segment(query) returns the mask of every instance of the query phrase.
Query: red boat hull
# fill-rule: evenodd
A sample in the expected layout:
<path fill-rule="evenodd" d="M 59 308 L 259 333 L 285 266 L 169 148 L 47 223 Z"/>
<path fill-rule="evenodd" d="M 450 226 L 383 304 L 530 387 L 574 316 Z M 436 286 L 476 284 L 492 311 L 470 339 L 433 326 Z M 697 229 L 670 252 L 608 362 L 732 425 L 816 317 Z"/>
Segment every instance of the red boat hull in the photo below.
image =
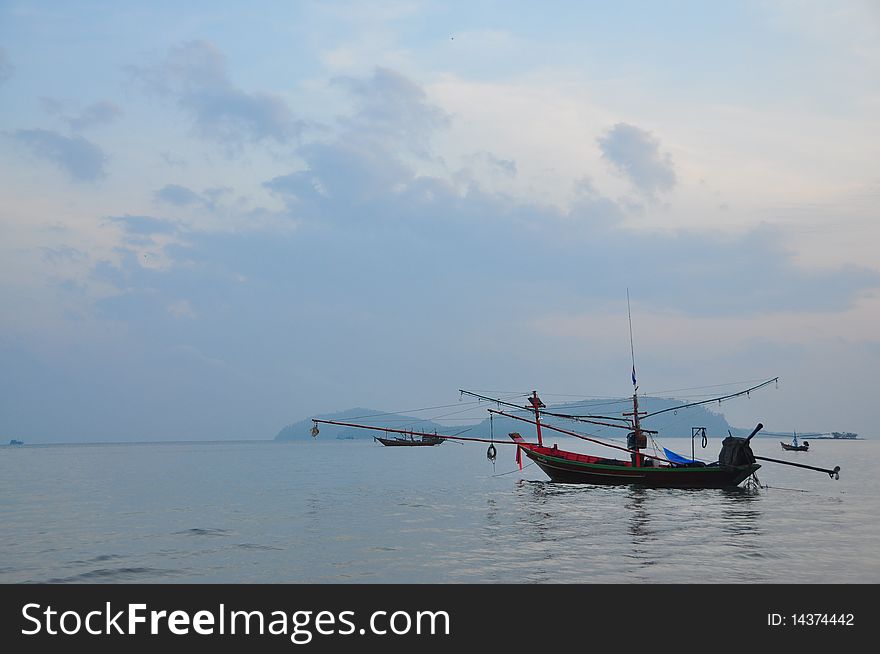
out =
<path fill-rule="evenodd" d="M 725 488 L 737 486 L 760 468 L 759 464 L 736 466 L 709 465 L 696 467 L 671 465 L 635 467 L 629 462 L 589 456 L 557 449 L 528 444 L 520 447 L 554 482 L 569 483 L 582 483 L 602 485 L 639 485 L 658 488 Z"/>

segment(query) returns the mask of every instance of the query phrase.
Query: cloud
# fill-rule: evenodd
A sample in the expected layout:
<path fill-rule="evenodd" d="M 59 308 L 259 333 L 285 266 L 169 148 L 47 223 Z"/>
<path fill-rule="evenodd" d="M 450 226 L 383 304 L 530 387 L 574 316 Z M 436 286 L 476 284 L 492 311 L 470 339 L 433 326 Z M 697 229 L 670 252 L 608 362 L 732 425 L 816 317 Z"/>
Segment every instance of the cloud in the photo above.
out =
<path fill-rule="evenodd" d="M 514 160 L 503 159 L 489 152 L 480 152 L 464 157 L 467 161 L 486 166 L 491 172 L 500 174 L 512 178 L 517 176 L 517 166 Z"/>
<path fill-rule="evenodd" d="M 51 264 L 57 264 L 72 261 L 82 260 L 86 258 L 86 253 L 70 246 L 64 245 L 56 248 L 44 247 L 39 248 L 42 253 L 44 261 Z"/>
<path fill-rule="evenodd" d="M 297 151 L 307 165 L 305 170 L 277 176 L 263 185 L 280 196 L 299 213 L 319 214 L 326 220 L 370 220 L 378 216 L 372 211 L 350 212 L 344 207 L 364 207 L 377 202 L 391 189 L 404 190 L 415 180 L 414 172 L 406 162 L 406 157 L 414 155 L 420 159 L 431 159 L 430 141 L 436 132 L 450 125 L 450 118 L 442 109 L 429 103 L 424 90 L 414 82 L 394 71 L 379 67 L 367 78 L 338 77 L 333 83 L 349 91 L 354 103 L 354 112 L 339 119 L 340 132 L 331 140 L 304 144 Z"/>
<path fill-rule="evenodd" d="M 379 145 L 372 145 L 356 138 L 344 141 L 310 144 L 299 149 L 299 153 L 309 165 L 307 170 L 277 177 L 265 183 L 267 188 L 279 194 L 288 201 L 303 202 L 309 205 L 319 204 L 325 207 L 362 206 L 384 195 L 389 188 L 412 181 L 413 172 L 389 150 Z M 328 218 L 335 217 L 344 218 L 350 215 L 326 210 L 322 214 Z"/>
<path fill-rule="evenodd" d="M 488 278 L 509 267 L 509 260 L 518 261 L 518 275 L 529 277 L 542 286 L 544 302 L 574 297 L 581 303 L 612 301 L 626 280 L 639 280 L 641 292 L 668 307 L 700 307 L 699 312 L 711 315 L 749 314 L 769 309 L 796 311 L 808 307 L 837 311 L 847 306 L 859 291 L 880 285 L 878 273 L 855 266 L 817 272 L 799 268 L 784 247 L 783 233 L 768 227 L 725 238 L 684 230 L 656 234 L 622 228 L 625 217 L 635 211 L 629 200 L 613 200 L 602 193 L 589 178 L 576 182 L 573 204 L 566 210 L 486 192 L 468 177 L 462 187 L 454 181 L 418 174 L 405 158 L 410 141 L 429 145 L 431 136 L 448 123 L 444 113 L 432 107 L 418 86 L 397 73 L 379 69 L 370 77 L 344 82 L 355 98 L 355 112 L 342 123 L 343 129 L 334 140 L 302 146 L 297 151 L 306 163 L 305 169 L 268 179 L 263 185 L 286 202 L 290 216 L 365 235 L 371 230 L 383 234 L 382 252 L 388 242 L 411 248 L 385 230 L 399 230 L 431 243 L 441 259 L 455 251 L 458 268 L 474 278 Z M 676 181 L 672 164 L 649 132 L 621 123 L 608 131 L 599 142 L 607 159 L 616 161 L 647 197 L 672 187 Z M 586 294 L 578 280 L 594 280 Z M 502 277 L 497 279 L 497 288 L 508 286 Z M 487 153 L 487 162 L 504 162 Z"/>
<path fill-rule="evenodd" d="M 649 132 L 635 126 L 624 123 L 617 123 L 597 139 L 604 158 L 619 172 L 627 178 L 644 195 L 653 198 L 658 193 L 671 190 L 676 185 L 676 175 L 670 154 L 661 152 L 659 140 Z"/>
<path fill-rule="evenodd" d="M 91 127 L 109 124 L 123 115 L 123 111 L 120 107 L 113 103 L 108 101 L 100 101 L 88 106 L 77 116 L 68 118 L 67 121 L 74 131 L 80 131 Z"/>
<path fill-rule="evenodd" d="M 157 202 L 181 208 L 188 207 L 200 207 L 208 209 L 214 209 L 222 198 L 231 192 L 232 188 L 224 187 L 214 187 L 206 189 L 199 193 L 185 186 L 174 184 L 168 184 L 153 193 L 154 198 Z"/>
<path fill-rule="evenodd" d="M 49 115 L 58 116 L 64 113 L 66 102 L 60 99 L 51 97 L 40 97 L 39 101 L 43 108 Z"/>
<path fill-rule="evenodd" d="M 290 215 L 366 239 L 383 234 L 370 256 L 388 256 L 402 263 L 408 258 L 395 250 L 419 249 L 394 231 L 431 246 L 427 259 L 444 260 L 453 253 L 461 278 L 480 279 L 495 289 L 510 288 L 505 278 L 512 260 L 517 262 L 517 274 L 540 287 L 543 304 L 563 309 L 569 300 L 580 306 L 613 301 L 626 282 L 638 280 L 641 293 L 663 306 L 708 315 L 752 314 L 770 309 L 796 311 L 808 308 L 835 311 L 848 307 L 858 292 L 880 285 L 879 273 L 855 266 L 815 272 L 799 267 L 785 247 L 782 231 L 766 227 L 733 238 L 682 230 L 652 234 L 623 228 L 625 217 L 634 210 L 629 200 L 613 200 L 602 193 L 589 178 L 577 182 L 572 204 L 566 211 L 485 191 L 469 178 L 463 183 L 417 173 L 406 157 L 409 142 L 429 144 L 431 135 L 448 123 L 442 112 L 435 111 L 417 85 L 398 74 L 379 69 L 370 77 L 344 82 L 355 98 L 356 111 L 342 123 L 343 129 L 335 139 L 298 148 L 306 168 L 270 179 L 263 185 L 286 202 Z M 620 167 L 648 199 L 676 184 L 671 161 L 650 132 L 619 123 L 599 140 L 605 157 Z M 325 260 L 342 246 L 315 246 Z M 359 256 L 348 252 L 352 266 Z M 332 265 L 345 267 L 344 257 Z M 418 268 L 418 255 L 410 263 Z M 581 280 L 592 280 L 586 289 Z"/>
<path fill-rule="evenodd" d="M 172 316 L 179 319 L 183 318 L 194 319 L 198 316 L 188 300 L 182 299 L 184 300 L 178 300 L 168 305 L 167 310 Z"/>
<path fill-rule="evenodd" d="M 199 194 L 186 187 L 174 184 L 168 184 L 154 193 L 154 197 L 159 201 L 176 206 L 182 207 L 201 203 L 205 200 Z"/>
<path fill-rule="evenodd" d="M 247 92 L 235 86 L 230 80 L 225 57 L 213 44 L 205 41 L 193 41 L 174 46 L 163 61 L 151 67 L 128 67 L 129 71 L 151 91 L 175 98 L 179 104 L 192 118 L 196 133 L 202 138 L 230 146 L 239 146 L 245 142 L 259 142 L 269 140 L 285 143 L 298 134 L 302 124 L 295 120 L 286 102 L 278 95 L 266 92 Z"/>
<path fill-rule="evenodd" d="M 164 162 L 170 167 L 186 167 L 186 162 L 184 159 L 177 157 L 168 151 L 162 151 L 160 155 Z"/>
<path fill-rule="evenodd" d="M 150 236 L 158 234 L 172 234 L 178 231 L 180 226 L 177 222 L 165 219 L 141 215 L 125 215 L 106 218 L 108 222 L 119 225 L 126 234 L 141 236 Z"/>
<path fill-rule="evenodd" d="M 13 76 L 15 69 L 8 56 L 4 48 L 0 47 L 0 84 L 2 84 Z"/>
<path fill-rule="evenodd" d="M 106 125 L 111 123 L 124 114 L 123 110 L 117 105 L 109 101 L 101 101 L 93 103 L 75 115 L 69 114 L 75 104 L 73 101 L 50 97 L 40 97 L 39 100 L 45 111 L 52 116 L 58 117 L 68 124 L 74 132 L 78 132 L 92 127 Z"/>
<path fill-rule="evenodd" d="M 333 80 L 335 84 L 347 89 L 355 100 L 356 111 L 353 115 L 340 121 L 347 129 L 348 135 L 385 143 L 392 140 L 392 145 L 405 148 L 409 151 L 423 157 L 429 156 L 429 140 L 437 130 L 448 127 L 451 121 L 450 116 L 439 107 L 430 104 L 423 89 L 408 78 L 390 69 L 377 67 L 370 78 L 338 77 Z"/>
<path fill-rule="evenodd" d="M 76 181 L 94 181 L 105 176 L 104 167 L 107 159 L 102 149 L 97 145 L 80 136 L 68 137 L 53 131 L 40 129 L 20 129 L 12 133 L 13 140 L 27 147 L 34 155 L 52 162 L 64 170 Z"/>
<path fill-rule="evenodd" d="M 170 382 L 188 402 L 168 399 L 169 416 L 189 415 L 189 400 L 211 405 L 213 384 L 263 406 L 244 410 L 252 422 L 273 411 L 315 412 L 324 403 L 382 403 L 389 395 L 444 393 L 464 379 L 473 383 L 558 384 L 581 384 L 585 368 L 596 378 L 610 379 L 597 362 L 627 357 L 625 290 L 629 285 L 639 316 L 660 316 L 666 339 L 647 340 L 675 369 L 690 372 L 706 360 L 672 353 L 688 351 L 689 340 L 727 359 L 702 369 L 727 370 L 732 364 L 763 369 L 784 363 L 786 353 L 744 356 L 742 349 L 759 337 L 763 315 L 783 316 L 767 324 L 773 341 L 809 342 L 810 329 L 833 327 L 835 314 L 846 318 L 865 290 L 880 287 L 880 273 L 855 266 L 814 271 L 798 266 L 785 247 L 785 232 L 766 227 L 734 237 L 684 230 L 650 233 L 626 228 L 627 209 L 588 179 L 580 180 L 568 209 L 488 191 L 473 180 L 419 171 L 423 160 L 413 160 L 409 139 L 428 146 L 444 122 L 418 120 L 403 130 L 370 116 L 384 113 L 378 97 L 393 105 L 402 95 L 380 95 L 365 106 L 353 89 L 355 109 L 334 134 L 297 148 L 303 167 L 267 176 L 264 186 L 286 205 L 267 216 L 296 221 L 297 229 L 280 229 L 276 220 L 241 221 L 241 229 L 210 231 L 135 212 L 107 219 L 107 230 L 123 230 L 123 239 L 113 260 L 94 264 L 89 282 L 111 290 L 90 305 L 95 324 L 121 325 L 145 379 L 171 379 L 162 351 L 191 346 L 210 359 L 223 358 L 238 379 L 260 380 L 251 386 L 219 377 L 217 370 L 188 362 Z M 213 191 L 171 183 L 159 189 L 154 197 L 173 206 L 198 207 Z M 372 122 L 394 138 L 376 138 L 352 129 Z M 278 409 L 293 383 L 298 386 L 297 407 Z M 225 419 L 235 420 L 238 408 L 229 401 L 215 402 Z M 430 102 L 413 92 L 402 96 L 430 108 Z M 381 370 L 384 382 L 378 385 L 364 370 Z M 721 341 L 711 339 L 717 325 L 727 325 Z M 417 392 L 402 380 L 421 378 Z M 145 248 L 136 238 L 151 240 Z M 144 381 L 135 392 L 151 387 Z"/>

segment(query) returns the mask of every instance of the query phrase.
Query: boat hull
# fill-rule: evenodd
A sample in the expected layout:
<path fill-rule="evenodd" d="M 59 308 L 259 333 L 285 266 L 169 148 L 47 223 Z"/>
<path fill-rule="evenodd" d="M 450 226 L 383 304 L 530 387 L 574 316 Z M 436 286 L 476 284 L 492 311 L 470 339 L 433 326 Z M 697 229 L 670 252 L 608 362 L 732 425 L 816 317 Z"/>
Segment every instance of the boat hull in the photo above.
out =
<path fill-rule="evenodd" d="M 523 448 L 525 454 L 537 464 L 554 482 L 605 485 L 637 485 L 658 488 L 721 488 L 736 487 L 758 469 L 761 465 L 725 466 L 716 465 L 695 467 L 676 466 L 658 467 L 635 467 L 623 462 L 611 463 L 590 462 L 585 459 L 595 458 L 561 451 L 547 452 L 550 448 Z"/>
<path fill-rule="evenodd" d="M 433 446 L 442 444 L 444 439 L 440 438 L 428 437 L 421 440 L 414 440 L 378 437 L 373 438 L 385 446 L 404 446 L 408 447 L 419 446 Z"/>
<path fill-rule="evenodd" d="M 808 446 L 796 446 L 789 444 L 780 442 L 780 444 L 784 450 L 789 451 L 808 451 Z"/>

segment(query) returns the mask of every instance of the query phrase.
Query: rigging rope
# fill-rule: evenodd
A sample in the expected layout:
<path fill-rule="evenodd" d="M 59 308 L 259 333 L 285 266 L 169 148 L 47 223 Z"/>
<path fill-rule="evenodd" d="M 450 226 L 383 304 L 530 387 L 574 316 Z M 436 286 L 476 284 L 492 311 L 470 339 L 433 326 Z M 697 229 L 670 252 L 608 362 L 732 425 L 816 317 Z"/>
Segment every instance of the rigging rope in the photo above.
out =
<path fill-rule="evenodd" d="M 512 470 L 504 473 L 501 473 L 493 475 L 491 476 L 493 477 L 498 477 L 507 475 L 511 474 L 515 472 L 520 472 L 520 468 L 516 468 Z M 524 466 L 523 465 L 523 469 L 527 468 L 534 464 L 534 462 L 530 462 L 530 463 Z"/>
<path fill-rule="evenodd" d="M 689 403 L 682 405 L 665 409 L 650 413 L 644 416 L 644 419 L 670 411 L 674 411 L 693 406 L 710 403 L 716 401 L 720 403 L 723 400 L 729 399 L 743 395 L 748 395 L 752 391 L 756 390 L 775 382 L 778 382 L 778 376 L 745 390 L 724 396 L 698 402 Z"/>

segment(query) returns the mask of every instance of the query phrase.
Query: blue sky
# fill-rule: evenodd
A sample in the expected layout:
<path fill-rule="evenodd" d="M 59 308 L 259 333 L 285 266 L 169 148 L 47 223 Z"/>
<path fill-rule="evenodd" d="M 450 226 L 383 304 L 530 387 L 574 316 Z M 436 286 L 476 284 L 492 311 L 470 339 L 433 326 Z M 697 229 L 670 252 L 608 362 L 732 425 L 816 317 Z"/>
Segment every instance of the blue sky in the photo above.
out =
<path fill-rule="evenodd" d="M 611 396 L 630 392 L 626 288 L 630 290 L 641 389 L 655 392 L 780 376 L 779 388 L 721 407 L 732 423 L 783 430 L 844 429 L 872 434 L 871 398 L 880 361 L 880 261 L 874 249 L 880 234 L 880 10 L 871 2 L 592 3 L 406 2 L 193 3 L 1 2 L 0 15 L 0 433 L 32 442 L 170 439 L 271 438 L 283 425 L 316 413 L 365 406 L 389 410 L 446 404 L 463 388 Z"/>

